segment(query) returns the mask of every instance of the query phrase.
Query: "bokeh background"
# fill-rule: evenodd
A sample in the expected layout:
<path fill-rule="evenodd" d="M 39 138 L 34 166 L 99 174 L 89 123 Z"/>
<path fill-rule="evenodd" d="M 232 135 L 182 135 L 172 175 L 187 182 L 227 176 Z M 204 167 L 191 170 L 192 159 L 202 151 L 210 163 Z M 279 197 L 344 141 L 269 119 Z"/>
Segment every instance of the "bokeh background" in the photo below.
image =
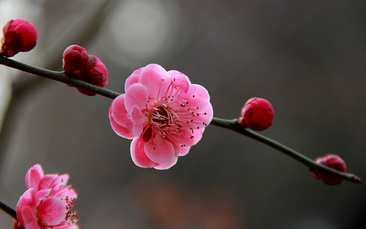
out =
<path fill-rule="evenodd" d="M 263 134 L 287 145 L 312 158 L 330 153 L 337 153 L 345 160 L 350 171 L 366 179 L 365 152 L 366 104 L 366 2 L 361 0 L 314 0 L 302 1 L 280 0 L 126 0 L 117 1 L 84 0 L 0 0 L 0 16 L 1 24 L 12 18 L 29 19 L 39 30 L 39 42 L 32 52 L 18 54 L 14 59 L 59 71 L 62 66 L 62 52 L 68 45 L 79 44 L 104 62 L 109 72 L 108 88 L 123 93 L 124 82 L 133 70 L 151 63 L 158 63 L 168 70 L 175 69 L 187 74 L 193 83 L 201 84 L 209 90 L 216 117 L 232 119 L 239 116 L 242 105 L 251 97 L 262 97 L 271 101 L 275 111 L 274 124 Z M 72 183 L 79 195 L 76 202 L 82 228 L 177 229 L 352 229 L 365 228 L 366 198 L 366 185 L 346 182 L 334 188 L 315 180 L 307 168 L 277 151 L 236 133 L 213 126 L 208 127 L 201 142 L 192 148 L 188 155 L 180 158 L 174 167 L 166 171 L 139 168 L 132 163 L 129 151 L 130 141 L 118 137 L 109 126 L 108 111 L 111 100 L 102 96 L 88 97 L 60 83 L 26 74 L 0 66 L 0 114 L 2 125 L 0 139 L 0 199 L 14 208 L 19 197 L 25 190 L 24 179 L 27 169 L 39 162 L 47 173 L 70 173 Z M 0 214 L 0 228 L 12 228 L 12 221 L 6 214 Z"/>

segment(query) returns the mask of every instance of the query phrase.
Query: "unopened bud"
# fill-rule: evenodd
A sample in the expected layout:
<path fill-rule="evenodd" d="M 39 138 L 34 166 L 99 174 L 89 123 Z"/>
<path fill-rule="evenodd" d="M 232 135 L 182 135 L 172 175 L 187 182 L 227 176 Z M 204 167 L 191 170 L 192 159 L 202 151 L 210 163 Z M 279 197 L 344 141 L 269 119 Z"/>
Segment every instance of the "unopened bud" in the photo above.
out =
<path fill-rule="evenodd" d="M 331 154 L 329 154 L 322 157 L 320 157 L 316 158 L 315 162 L 344 173 L 347 171 L 346 166 L 346 164 L 342 158 L 341 158 L 337 155 Z M 343 180 L 343 178 L 325 171 L 323 171 L 313 170 L 313 174 L 316 179 L 321 179 L 325 184 L 332 185 L 336 185 L 340 184 Z"/>
<path fill-rule="evenodd" d="M 1 40 L 1 50 L 0 54 L 6 57 L 11 57 L 20 52 L 25 52 L 29 51 L 34 48 L 37 42 L 38 33 L 36 27 L 30 22 L 23 19 L 14 19 L 8 21 L 3 28 L 3 37 Z"/>
<path fill-rule="evenodd" d="M 85 67 L 88 62 L 88 54 L 85 48 L 82 47 L 78 45 L 71 45 L 65 49 L 63 55 L 63 68 L 66 73 L 73 72 L 79 70 L 80 70 L 84 67 Z"/>
<path fill-rule="evenodd" d="M 100 59 L 97 57 L 89 54 L 89 58 L 88 63 L 85 68 L 85 72 L 87 76 L 87 77 L 85 81 L 92 84 L 100 87 L 104 87 L 108 82 L 108 73 L 107 69 Z"/>
<path fill-rule="evenodd" d="M 14 220 L 13 223 L 13 229 L 24 229 L 21 225 L 17 220 Z"/>
<path fill-rule="evenodd" d="M 69 75 L 72 77 L 86 82 L 100 87 L 104 87 L 108 82 L 108 73 L 107 69 L 100 59 L 97 57 L 92 55 L 88 55 L 88 59 L 87 63 L 82 69 L 67 73 Z M 96 95 L 96 92 L 80 88 L 77 88 L 78 91 L 86 95 L 92 96 Z"/>
<path fill-rule="evenodd" d="M 244 129 L 245 128 L 249 128 L 258 131 L 262 131 L 268 128 L 272 125 L 273 115 L 274 117 L 274 111 L 272 105 L 266 100 L 261 98 L 257 98 L 255 97 L 248 100 L 243 107 L 241 111 L 241 116 L 238 121 Z"/>

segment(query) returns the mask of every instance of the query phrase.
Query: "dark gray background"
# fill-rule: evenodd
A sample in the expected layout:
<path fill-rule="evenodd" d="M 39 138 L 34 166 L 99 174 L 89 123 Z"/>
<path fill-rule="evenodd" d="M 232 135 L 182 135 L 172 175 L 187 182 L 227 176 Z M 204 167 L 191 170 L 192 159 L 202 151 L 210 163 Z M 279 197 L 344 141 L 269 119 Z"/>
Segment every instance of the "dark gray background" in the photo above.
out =
<path fill-rule="evenodd" d="M 24 16 L 35 24 L 40 34 L 38 45 L 32 52 L 17 55 L 16 59 L 56 70 L 61 69 L 62 52 L 68 45 L 77 43 L 87 48 L 89 53 L 100 57 L 109 70 L 109 84 L 105 87 L 123 93 L 124 81 L 132 71 L 151 62 L 158 63 L 168 70 L 175 69 L 187 74 L 193 83 L 201 84 L 209 90 L 216 118 L 237 118 L 246 100 L 254 96 L 268 99 L 274 107 L 275 115 L 272 127 L 262 133 L 312 158 L 329 153 L 336 153 L 345 160 L 350 171 L 366 179 L 365 152 L 365 121 L 366 2 L 353 0 L 344 1 L 236 0 L 148 0 L 120 1 L 108 8 L 100 10 L 103 1 L 28 1 L 12 2 L 6 19 Z M 253 229 L 348 229 L 365 227 L 365 185 L 345 182 L 335 187 L 330 187 L 313 178 L 307 168 L 277 151 L 238 134 L 213 126 L 208 127 L 200 143 L 192 148 L 188 155 L 179 159 L 177 165 L 166 171 L 138 168 L 132 162 L 129 151 L 130 141 L 118 137 L 109 126 L 108 111 L 111 100 L 102 96 L 88 97 L 58 82 L 35 78 L 27 74 L 13 76 L 14 95 L 1 134 L 0 199 L 15 208 L 19 196 L 25 191 L 24 178 L 26 171 L 36 163 L 41 163 L 46 173 L 70 173 L 72 183 L 80 196 L 76 202 L 82 228 L 230 229 L 244 228 Z M 1 228 L 11 228 L 12 220 L 4 214 L 0 214 Z M 0 9 L 8 8 L 11 1 L 1 0 Z"/>

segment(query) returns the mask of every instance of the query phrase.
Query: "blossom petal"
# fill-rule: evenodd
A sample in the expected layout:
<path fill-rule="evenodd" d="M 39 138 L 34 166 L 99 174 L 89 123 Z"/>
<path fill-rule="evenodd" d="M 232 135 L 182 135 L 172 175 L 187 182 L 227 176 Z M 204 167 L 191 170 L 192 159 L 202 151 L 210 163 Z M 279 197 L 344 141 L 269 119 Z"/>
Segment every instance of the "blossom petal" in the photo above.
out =
<path fill-rule="evenodd" d="M 50 185 L 52 182 L 57 176 L 56 174 L 46 174 L 46 175 L 42 177 L 40 181 L 38 186 L 38 190 L 47 189 L 51 186 Z"/>
<path fill-rule="evenodd" d="M 126 93 L 125 104 L 126 110 L 129 111 L 134 107 L 132 106 L 136 106 L 142 109 L 146 107 L 147 102 L 148 98 L 148 89 L 143 85 L 139 83 L 135 83 L 129 87 Z"/>
<path fill-rule="evenodd" d="M 56 225 L 60 224 L 65 218 L 67 212 L 65 202 L 60 199 L 56 197 L 50 197 L 45 199 L 40 203 L 39 208 L 38 214 L 44 224 L 49 226 Z"/>
<path fill-rule="evenodd" d="M 125 107 L 125 102 L 126 94 L 121 94 L 121 95 L 114 99 L 110 107 L 109 114 L 110 118 L 113 117 L 114 121 L 121 126 L 126 127 L 126 117 L 128 112 L 127 111 Z"/>
<path fill-rule="evenodd" d="M 145 168 L 153 167 L 158 165 L 158 164 L 150 160 L 146 155 L 144 151 L 144 146 L 145 142 L 139 137 L 140 138 L 135 138 L 131 143 L 131 147 L 130 152 L 131 150 L 131 156 L 133 161 L 137 166 Z"/>
<path fill-rule="evenodd" d="M 200 128 L 202 129 L 195 130 L 193 134 L 194 138 L 192 139 L 194 140 L 192 146 L 196 144 L 201 140 L 203 133 L 205 130 L 204 128 Z"/>
<path fill-rule="evenodd" d="M 39 191 L 35 193 L 33 197 L 34 199 L 34 203 L 37 207 L 39 203 L 46 197 L 50 194 L 51 190 L 52 189 L 45 189 L 40 191 Z"/>
<path fill-rule="evenodd" d="M 20 210 L 23 220 L 23 224 L 22 224 L 24 228 L 29 229 L 41 229 L 37 222 L 37 218 L 36 216 L 35 209 L 32 208 L 28 206 L 26 206 L 22 208 L 21 211 Z"/>
<path fill-rule="evenodd" d="M 183 156 L 187 155 L 191 147 L 192 146 L 196 144 L 201 140 L 203 132 L 204 132 L 204 128 L 200 128 L 202 129 L 190 130 L 191 131 L 183 130 L 180 131 L 181 135 L 179 136 L 174 136 L 175 141 L 177 141 L 178 142 L 180 146 L 179 151 L 179 156 Z"/>
<path fill-rule="evenodd" d="M 188 97 L 184 98 L 187 100 L 188 104 L 187 106 L 194 108 L 195 108 L 195 111 L 200 111 L 204 109 L 209 103 L 210 105 L 210 97 L 208 92 L 203 86 L 195 84 L 192 84 L 189 89 L 186 96 Z"/>
<path fill-rule="evenodd" d="M 170 168 L 176 164 L 178 160 L 178 155 L 180 151 L 180 147 L 178 145 L 174 144 L 173 145 L 175 151 L 174 160 L 169 163 L 164 164 L 160 164 L 154 167 L 155 169 L 160 170 L 165 170 Z"/>
<path fill-rule="evenodd" d="M 160 164 L 167 164 L 172 162 L 175 158 L 175 151 L 173 146 L 171 142 L 167 140 L 162 138 L 159 136 L 155 134 L 151 140 L 145 143 L 144 150 L 148 158 L 149 158 L 153 161 Z"/>
<path fill-rule="evenodd" d="M 163 96 L 164 96 L 170 83 L 171 82 L 167 80 L 170 76 L 166 70 L 162 67 L 160 65 L 154 64 L 148 64 L 142 71 L 140 76 L 139 81 L 142 84 L 147 88 L 149 96 L 149 98 L 154 98 L 158 99 Z"/>
<path fill-rule="evenodd" d="M 49 195 L 56 196 L 63 199 L 63 197 L 64 199 L 67 195 L 68 199 L 75 198 L 77 198 L 77 194 L 74 189 L 69 186 L 67 187 L 66 187 L 56 190 L 52 190 L 51 194 Z"/>
<path fill-rule="evenodd" d="M 184 146 L 186 147 L 181 147 L 179 154 L 179 156 L 184 156 L 188 154 L 190 150 L 191 147 L 189 146 Z"/>
<path fill-rule="evenodd" d="M 146 118 L 142 113 L 140 109 L 136 106 L 133 106 L 131 111 L 128 113 L 127 118 L 127 123 L 126 121 L 127 128 L 131 133 L 134 136 L 140 136 L 143 131 L 143 125 L 146 120 Z"/>
<path fill-rule="evenodd" d="M 33 188 L 31 188 L 29 189 L 23 193 L 23 194 L 19 199 L 16 207 L 16 211 L 18 212 L 18 217 L 17 215 L 18 222 L 22 225 L 24 225 L 23 215 L 19 213 L 21 213 L 23 208 L 26 206 L 34 206 L 34 199 L 33 197 L 36 192 L 37 191 Z"/>
<path fill-rule="evenodd" d="M 186 130 L 182 130 L 180 131 L 180 135 L 176 136 L 174 136 L 176 142 L 177 141 L 180 145 L 182 147 L 188 147 L 192 146 L 196 144 L 201 140 L 204 129 L 203 128 L 201 129 L 192 130 L 190 131 Z"/>
<path fill-rule="evenodd" d="M 198 113 L 200 114 L 195 121 L 200 122 L 203 124 L 202 127 L 205 127 L 209 125 L 212 120 L 213 116 L 213 108 L 211 103 L 208 103 L 208 104 L 205 109 L 202 110 Z"/>
<path fill-rule="evenodd" d="M 116 134 L 122 137 L 127 139 L 131 139 L 134 138 L 134 134 L 133 136 L 130 131 L 125 127 L 120 125 L 115 122 L 113 117 L 110 116 L 110 123 L 112 128 Z"/>
<path fill-rule="evenodd" d="M 181 90 L 185 93 L 187 93 L 188 90 L 191 83 L 188 77 L 184 74 L 178 71 L 174 70 L 171 70 L 167 72 L 171 77 L 172 81 L 172 85 L 175 89 L 179 89 Z"/>
<path fill-rule="evenodd" d="M 125 93 L 128 89 L 130 85 L 131 87 L 131 85 L 139 82 L 139 77 L 141 73 L 143 68 L 141 68 L 136 70 L 126 79 L 125 84 Z"/>
<path fill-rule="evenodd" d="M 51 188 L 55 189 L 59 189 L 61 187 L 65 186 L 69 178 L 69 175 L 67 174 L 61 174 L 63 175 L 58 175 L 50 185 Z"/>
<path fill-rule="evenodd" d="M 208 102 L 210 100 L 210 96 L 206 88 L 205 89 L 202 85 L 196 84 L 192 84 L 190 88 L 191 93 L 196 95 L 194 96 L 197 98 L 199 98 Z"/>
<path fill-rule="evenodd" d="M 71 225 L 64 229 L 79 229 L 79 228 L 76 224 L 72 224 L 74 225 Z"/>
<path fill-rule="evenodd" d="M 42 169 L 40 165 L 38 164 L 35 165 L 29 169 L 26 175 L 26 186 L 29 190 L 29 188 L 34 188 L 38 189 L 38 185 L 40 181 L 44 174 Z"/>
<path fill-rule="evenodd" d="M 183 146 L 187 145 L 190 146 L 192 145 L 194 140 L 193 141 L 194 136 L 193 133 L 195 132 L 188 130 L 180 130 L 178 133 L 172 134 L 169 136 L 168 137 L 171 142 L 175 142 L 178 143 L 179 146 Z"/>
<path fill-rule="evenodd" d="M 34 205 L 34 196 L 37 192 L 36 189 L 32 188 L 31 188 L 27 190 L 26 190 L 20 198 L 22 203 L 20 204 L 24 206 L 25 205 Z"/>

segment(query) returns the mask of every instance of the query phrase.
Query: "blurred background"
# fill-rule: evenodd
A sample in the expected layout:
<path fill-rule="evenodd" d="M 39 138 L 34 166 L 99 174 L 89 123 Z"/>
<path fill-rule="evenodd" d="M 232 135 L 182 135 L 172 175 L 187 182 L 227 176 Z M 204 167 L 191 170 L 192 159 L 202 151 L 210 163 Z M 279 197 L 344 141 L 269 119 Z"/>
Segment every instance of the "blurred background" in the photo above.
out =
<path fill-rule="evenodd" d="M 275 111 L 274 124 L 264 134 L 312 158 L 330 153 L 338 154 L 347 162 L 348 170 L 366 179 L 365 152 L 366 104 L 366 2 L 361 0 L 334 1 L 322 0 L 295 1 L 287 0 L 129 0 L 113 1 L 91 0 L 0 0 L 0 25 L 13 18 L 25 18 L 38 28 L 39 38 L 36 48 L 30 52 L 17 54 L 13 59 L 55 70 L 62 70 L 62 52 L 68 45 L 79 44 L 104 62 L 110 72 L 107 88 L 123 93 L 125 79 L 136 69 L 151 63 L 158 63 L 168 70 L 176 69 L 188 75 L 193 83 L 202 84 L 210 93 L 215 116 L 229 119 L 238 117 L 245 101 L 252 97 L 261 97 L 271 101 Z M 328 186 L 315 179 L 306 167 L 275 150 L 238 134 L 213 126 L 207 128 L 200 143 L 193 147 L 188 155 L 180 158 L 175 166 L 166 171 L 139 168 L 132 163 L 129 150 L 130 141 L 117 136 L 110 127 L 108 113 L 111 100 L 102 96 L 88 97 L 61 83 L 37 77 L 0 66 L 0 199 L 15 208 L 18 198 L 25 190 L 24 177 L 28 169 L 39 162 L 47 173 L 68 173 L 79 196 L 76 202 L 81 228 L 178 229 L 352 229 L 365 228 L 366 198 L 366 185 L 345 182 L 335 187 Z M 12 228 L 12 221 L 6 214 L 0 213 L 0 228 Z"/>

